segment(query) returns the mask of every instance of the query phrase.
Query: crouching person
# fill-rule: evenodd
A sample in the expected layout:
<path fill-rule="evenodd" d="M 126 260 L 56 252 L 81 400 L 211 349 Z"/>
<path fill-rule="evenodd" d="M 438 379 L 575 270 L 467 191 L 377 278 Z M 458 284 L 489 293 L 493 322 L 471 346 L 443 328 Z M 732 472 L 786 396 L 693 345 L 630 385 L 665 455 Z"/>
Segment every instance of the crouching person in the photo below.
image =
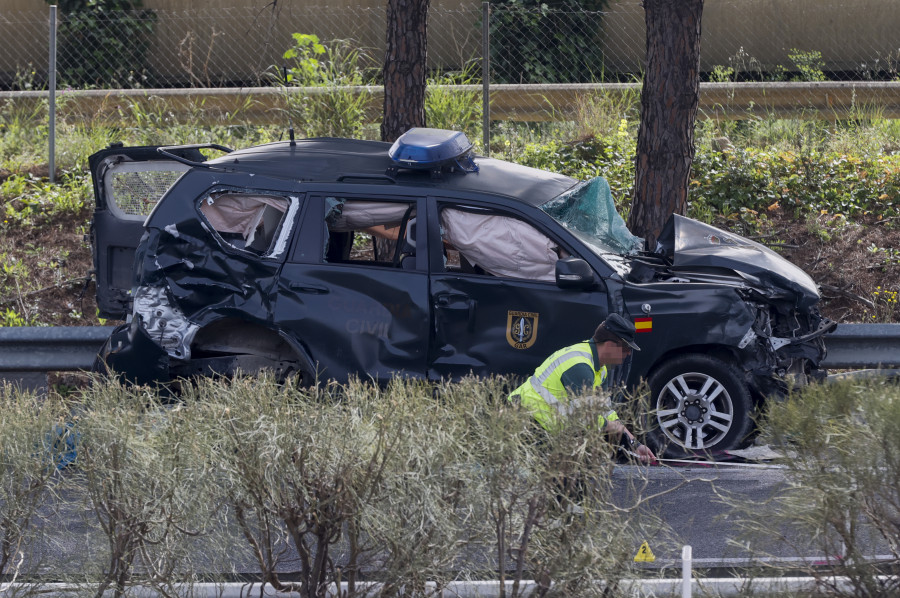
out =
<path fill-rule="evenodd" d="M 617 313 L 612 313 L 597 327 L 591 339 L 560 349 L 548 357 L 525 382 L 510 394 L 509 399 L 531 413 L 538 425 L 548 432 L 558 425 L 559 418 L 565 417 L 576 408 L 576 398 L 592 393 L 591 401 L 601 412 L 597 414 L 598 427 L 606 432 L 612 442 L 619 442 L 645 464 L 655 461 L 656 457 L 651 449 L 638 441 L 612 410 L 608 399 L 598 401 L 602 385 L 608 374 L 607 366 L 619 366 L 633 350 L 640 350 L 634 340 L 635 326 Z"/>

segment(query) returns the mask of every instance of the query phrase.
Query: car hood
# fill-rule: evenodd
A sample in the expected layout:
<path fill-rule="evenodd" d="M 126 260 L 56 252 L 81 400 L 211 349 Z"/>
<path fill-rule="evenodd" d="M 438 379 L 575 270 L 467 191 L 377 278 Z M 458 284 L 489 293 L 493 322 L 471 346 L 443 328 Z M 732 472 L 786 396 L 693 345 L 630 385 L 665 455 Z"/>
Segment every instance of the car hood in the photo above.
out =
<path fill-rule="evenodd" d="M 774 298 L 789 294 L 798 308 L 808 308 L 818 302 L 820 297 L 816 284 L 804 271 L 767 247 L 745 238 L 692 219 L 675 214 L 669 219 L 660 236 L 656 251 L 670 260 L 675 273 L 697 270 L 706 271 L 729 268 L 743 278 L 747 284 L 769 297 Z"/>

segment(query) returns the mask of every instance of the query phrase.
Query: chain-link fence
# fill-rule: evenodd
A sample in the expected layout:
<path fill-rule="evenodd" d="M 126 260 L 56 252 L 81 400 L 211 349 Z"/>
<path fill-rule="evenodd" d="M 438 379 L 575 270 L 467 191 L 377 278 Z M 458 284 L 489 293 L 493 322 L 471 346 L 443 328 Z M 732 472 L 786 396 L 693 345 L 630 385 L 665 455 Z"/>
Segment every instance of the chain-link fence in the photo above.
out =
<path fill-rule="evenodd" d="M 293 33 L 314 34 L 326 46 L 342 39 L 359 52 L 367 83 L 378 84 L 384 49 L 386 8 L 356 8 L 300 7 L 290 3 L 271 3 L 279 8 L 117 12 L 58 15 L 58 87 L 91 88 L 253 87 L 275 85 L 287 50 L 296 44 Z M 900 28 L 900 13 L 890 0 L 723 0 L 705 3 L 700 68 L 706 81 L 721 83 L 745 82 L 894 81 L 900 77 L 900 46 L 895 35 Z M 436 73 L 464 73 L 453 82 L 480 83 L 484 34 L 489 34 L 490 84 L 578 84 L 640 81 L 644 56 L 645 16 L 640 0 L 598 1 L 604 10 L 524 9 L 516 2 L 492 2 L 487 22 L 483 5 L 473 1 L 462 8 L 431 7 L 428 26 L 429 66 Z M 49 31 L 47 13 L 0 13 L 0 89 L 42 89 L 47 82 Z M 879 93 L 897 95 L 893 87 Z"/>

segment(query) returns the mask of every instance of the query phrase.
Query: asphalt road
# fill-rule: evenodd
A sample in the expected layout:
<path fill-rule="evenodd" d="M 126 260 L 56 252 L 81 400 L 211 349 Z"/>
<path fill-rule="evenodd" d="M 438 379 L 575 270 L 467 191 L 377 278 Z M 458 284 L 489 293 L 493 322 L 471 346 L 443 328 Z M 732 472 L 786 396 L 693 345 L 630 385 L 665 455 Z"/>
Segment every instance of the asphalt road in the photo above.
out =
<path fill-rule="evenodd" d="M 784 490 L 789 483 L 785 469 L 777 465 L 720 463 L 707 465 L 666 467 L 618 466 L 614 472 L 618 500 L 627 506 L 635 503 L 635 497 L 644 497 L 641 508 L 661 518 L 670 530 L 647 530 L 646 537 L 635 538 L 636 554 L 640 541 L 647 541 L 657 561 L 643 565 L 650 567 L 680 566 L 683 545 L 691 545 L 694 565 L 720 571 L 729 568 L 753 568 L 763 564 L 789 569 L 811 564 L 820 565 L 833 562 L 836 555 L 826 553 L 826 542 L 822 536 L 814 537 L 789 524 L 777 527 L 772 536 L 751 538 L 739 523 L 741 519 L 765 520 L 771 508 L 769 499 Z M 872 558 L 885 557 L 890 551 L 885 541 L 872 529 L 860 524 L 857 529 L 861 552 Z M 831 541 L 828 546 L 841 546 L 840 542 Z"/>
<path fill-rule="evenodd" d="M 642 541 L 646 541 L 655 558 L 654 562 L 641 565 L 650 568 L 679 567 L 683 545 L 691 545 L 695 566 L 712 568 L 749 566 L 761 556 L 741 545 L 742 537 L 727 497 L 748 504 L 762 504 L 786 484 L 784 470 L 777 467 L 727 464 L 714 464 L 707 466 L 660 466 L 616 465 L 613 471 L 616 503 L 627 510 L 639 501 L 638 511 L 622 515 L 638 517 L 637 512 L 652 514 L 665 522 L 665 529 L 651 524 L 637 532 L 633 542 L 636 555 Z M 51 571 L 62 562 L 67 569 L 85 561 L 90 553 L 102 550 L 104 541 L 91 512 L 82 501 L 62 495 L 52 514 L 42 520 L 48 522 L 41 534 L 40 550 L 28 555 L 28 560 L 42 563 L 45 571 Z M 770 554 L 787 562 L 804 559 L 821 561 L 825 555 L 815 541 L 790 530 L 780 530 L 789 541 L 775 540 L 766 548 Z M 250 574 L 256 570 L 243 545 L 234 550 L 233 572 Z M 873 540 L 871 554 L 886 554 L 886 550 Z"/>
<path fill-rule="evenodd" d="M 670 528 L 670 534 L 658 529 L 655 535 L 648 530 L 647 537 L 636 540 L 647 541 L 657 561 L 680 561 L 683 545 L 690 545 L 696 562 L 714 564 L 733 562 L 747 562 L 757 556 L 738 546 L 743 538 L 728 499 L 760 504 L 786 485 L 783 470 L 767 466 L 742 466 L 717 464 L 708 466 L 646 467 L 625 465 L 616 467 L 614 477 L 620 490 L 619 499 L 626 506 L 634 505 L 637 497 L 644 498 L 643 509 L 656 515 Z M 814 556 L 815 546 L 809 546 L 809 554 L 800 555 L 786 545 L 780 552 L 776 546 L 772 550 L 782 557 Z"/>

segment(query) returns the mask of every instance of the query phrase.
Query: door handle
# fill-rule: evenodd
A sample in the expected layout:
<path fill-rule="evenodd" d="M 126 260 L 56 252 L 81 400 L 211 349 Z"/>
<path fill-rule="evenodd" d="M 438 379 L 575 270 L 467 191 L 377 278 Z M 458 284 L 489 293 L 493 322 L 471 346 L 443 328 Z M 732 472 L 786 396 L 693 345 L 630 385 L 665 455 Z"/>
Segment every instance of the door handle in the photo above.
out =
<path fill-rule="evenodd" d="M 467 324 L 467 328 L 470 332 L 474 330 L 475 320 L 475 313 L 478 302 L 464 295 L 453 295 L 446 294 L 435 297 L 436 304 L 439 309 L 455 313 L 466 312 Z"/>

